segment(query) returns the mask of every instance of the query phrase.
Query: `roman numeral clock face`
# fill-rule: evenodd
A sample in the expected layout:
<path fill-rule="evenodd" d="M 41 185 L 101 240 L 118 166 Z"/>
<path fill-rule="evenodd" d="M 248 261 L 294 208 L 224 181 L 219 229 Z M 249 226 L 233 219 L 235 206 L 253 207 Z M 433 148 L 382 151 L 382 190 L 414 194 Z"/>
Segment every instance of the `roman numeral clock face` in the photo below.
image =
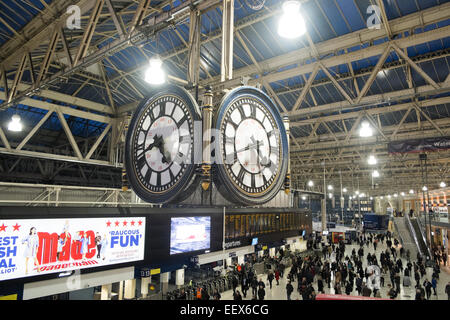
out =
<path fill-rule="evenodd" d="M 127 137 L 126 156 L 128 160 L 126 164 L 128 177 L 133 189 L 140 198 L 151 203 L 158 203 L 167 202 L 172 199 L 185 187 L 193 173 L 192 167 L 193 137 L 194 123 L 197 110 L 190 99 L 184 99 L 176 95 L 162 94 L 148 100 L 141 108 L 137 110 L 131 122 Z"/>
<path fill-rule="evenodd" d="M 257 96 L 241 95 L 232 101 L 224 109 L 217 124 L 220 130 L 220 135 L 218 150 L 223 164 L 218 165 L 219 177 L 224 180 L 224 185 L 228 187 L 225 196 L 232 194 L 235 201 L 246 204 L 261 204 L 271 199 L 280 190 L 280 181 L 284 181 L 286 170 L 286 162 L 283 157 L 286 153 L 286 140 L 284 126 L 274 104 L 272 108 L 268 105 L 271 101 L 260 91 Z M 258 90 L 253 88 L 247 90 Z"/>

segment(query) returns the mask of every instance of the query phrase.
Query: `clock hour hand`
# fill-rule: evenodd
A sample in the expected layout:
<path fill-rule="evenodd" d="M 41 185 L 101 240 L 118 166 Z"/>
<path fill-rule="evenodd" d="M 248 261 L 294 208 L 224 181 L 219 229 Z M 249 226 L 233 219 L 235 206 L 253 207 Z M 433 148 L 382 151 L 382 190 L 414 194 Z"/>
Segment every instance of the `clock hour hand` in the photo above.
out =
<path fill-rule="evenodd" d="M 145 153 L 151 150 L 155 147 L 159 149 L 163 141 L 161 136 L 156 135 L 155 134 L 153 143 L 152 143 L 144 150 L 144 154 Z"/>
<path fill-rule="evenodd" d="M 267 160 L 266 156 L 262 157 L 259 149 L 261 145 L 262 146 L 263 146 L 263 142 L 257 141 L 257 150 L 258 162 L 258 166 L 269 167 L 270 167 L 271 163 L 270 158 L 269 161 L 267 163 L 263 164 L 261 160 Z M 252 139 L 253 141 L 253 136 Z"/>
<path fill-rule="evenodd" d="M 159 149 L 162 155 L 162 163 L 167 163 L 168 165 L 171 161 L 171 159 L 170 152 L 165 152 L 165 144 L 163 140 Z"/>

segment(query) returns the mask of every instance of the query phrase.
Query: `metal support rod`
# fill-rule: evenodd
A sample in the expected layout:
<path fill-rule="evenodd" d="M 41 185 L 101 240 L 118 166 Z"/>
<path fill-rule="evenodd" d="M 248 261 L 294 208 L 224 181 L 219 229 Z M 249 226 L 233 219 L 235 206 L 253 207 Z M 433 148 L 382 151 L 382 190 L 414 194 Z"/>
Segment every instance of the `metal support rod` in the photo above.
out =
<path fill-rule="evenodd" d="M 283 120 L 286 131 L 287 140 L 288 152 L 288 164 L 287 173 L 285 179 L 284 187 L 286 195 L 287 193 L 288 195 L 290 191 L 291 177 L 291 173 L 290 154 L 290 136 L 289 117 L 284 115 Z"/>
<path fill-rule="evenodd" d="M 207 86 L 205 96 L 205 103 L 202 108 L 203 128 L 202 168 L 202 182 L 201 184 L 204 191 L 208 190 L 210 186 L 211 182 L 211 134 L 212 119 L 213 107 L 213 99 L 212 88 L 209 86 Z"/>
<path fill-rule="evenodd" d="M 233 77 L 233 56 L 234 22 L 234 0 L 223 0 L 223 12 L 222 35 L 222 49 L 221 72 L 221 81 L 231 80 Z"/>

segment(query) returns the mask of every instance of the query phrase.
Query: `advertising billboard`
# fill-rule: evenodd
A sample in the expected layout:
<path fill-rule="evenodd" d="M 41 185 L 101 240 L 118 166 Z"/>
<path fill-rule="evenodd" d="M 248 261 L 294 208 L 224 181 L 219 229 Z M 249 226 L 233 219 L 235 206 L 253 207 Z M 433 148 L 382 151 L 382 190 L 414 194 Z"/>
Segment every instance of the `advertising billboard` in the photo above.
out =
<path fill-rule="evenodd" d="M 38 219 L 10 219 L 0 220 L 0 281 L 11 279 L 41 275 L 45 274 L 105 266 L 144 260 L 145 232 L 145 217 L 137 217 L 117 218 L 110 218 Z"/>
<path fill-rule="evenodd" d="M 175 218 L 171 218 L 170 250 L 170 255 L 208 249 L 210 248 L 211 217 L 179 217 Z"/>

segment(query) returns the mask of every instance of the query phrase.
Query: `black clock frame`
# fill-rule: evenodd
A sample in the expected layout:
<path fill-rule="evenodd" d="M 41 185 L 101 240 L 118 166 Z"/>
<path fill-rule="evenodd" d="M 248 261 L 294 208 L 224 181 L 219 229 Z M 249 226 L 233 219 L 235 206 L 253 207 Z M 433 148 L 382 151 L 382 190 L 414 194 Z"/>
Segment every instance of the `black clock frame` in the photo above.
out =
<path fill-rule="evenodd" d="M 219 137 L 215 138 L 214 156 L 216 160 L 213 166 L 213 180 L 218 190 L 224 198 L 234 203 L 246 205 L 260 205 L 272 200 L 283 187 L 288 167 L 288 144 L 287 135 L 283 120 L 275 104 L 270 97 L 260 90 L 253 87 L 243 86 L 233 90 L 224 96 L 218 109 L 213 119 L 213 126 L 219 133 L 221 124 L 225 116 L 227 111 L 234 101 L 244 98 L 248 98 L 256 100 L 271 114 L 278 127 L 281 146 L 281 155 L 279 159 L 279 171 L 275 181 L 269 189 L 258 195 L 247 195 L 238 190 L 227 174 L 225 166 L 226 159 L 223 159 L 222 152 L 222 146 L 223 140 Z M 217 161 L 218 157 L 222 157 L 221 161 Z"/>
<path fill-rule="evenodd" d="M 191 163 L 186 163 L 186 169 L 178 183 L 166 192 L 153 192 L 142 186 L 135 172 L 135 168 L 134 149 L 133 145 L 137 131 L 137 126 L 142 115 L 146 112 L 148 108 L 154 101 L 166 96 L 174 96 L 181 100 L 185 103 L 190 114 L 191 120 L 193 125 L 196 121 L 201 121 L 200 111 L 198 105 L 195 100 L 189 92 L 183 88 L 175 85 L 169 84 L 155 89 L 147 95 L 145 99 L 141 102 L 135 111 L 129 125 L 126 138 L 124 159 L 125 167 L 130 185 L 134 192 L 143 200 L 149 203 L 161 204 L 176 201 L 180 194 L 186 195 L 187 192 L 193 192 L 194 188 L 189 188 L 195 181 L 195 173 L 196 165 L 194 162 L 194 155 L 195 145 L 203 141 L 196 141 L 196 136 L 194 133 L 191 137 L 193 140 L 191 146 Z"/>

